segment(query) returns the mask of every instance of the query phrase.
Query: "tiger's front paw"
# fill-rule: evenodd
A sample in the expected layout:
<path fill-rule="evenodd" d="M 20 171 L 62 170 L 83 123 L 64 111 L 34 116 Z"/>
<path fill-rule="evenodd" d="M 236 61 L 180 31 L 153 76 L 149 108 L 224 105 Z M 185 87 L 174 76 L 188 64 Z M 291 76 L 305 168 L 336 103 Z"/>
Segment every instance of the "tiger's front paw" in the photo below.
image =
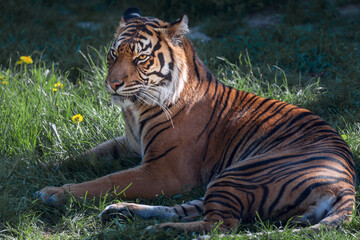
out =
<path fill-rule="evenodd" d="M 63 187 L 46 187 L 36 192 L 35 193 L 35 197 L 44 202 L 50 205 L 55 206 L 63 205 L 65 202 L 65 191 Z"/>

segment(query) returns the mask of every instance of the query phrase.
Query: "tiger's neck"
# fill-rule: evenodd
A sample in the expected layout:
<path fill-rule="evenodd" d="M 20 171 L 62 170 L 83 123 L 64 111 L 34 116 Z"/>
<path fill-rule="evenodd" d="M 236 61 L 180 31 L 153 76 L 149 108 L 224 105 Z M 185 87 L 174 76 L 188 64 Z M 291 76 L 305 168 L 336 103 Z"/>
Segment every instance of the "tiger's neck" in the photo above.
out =
<path fill-rule="evenodd" d="M 198 102 L 202 100 L 211 98 L 214 93 L 218 85 L 224 85 L 214 77 L 209 70 L 202 61 L 197 55 L 194 48 L 189 40 L 184 39 L 184 46 L 185 54 L 187 59 L 187 63 L 189 75 L 188 80 L 185 85 L 181 95 L 181 99 L 185 102 L 191 101 L 192 104 L 196 104 Z"/>

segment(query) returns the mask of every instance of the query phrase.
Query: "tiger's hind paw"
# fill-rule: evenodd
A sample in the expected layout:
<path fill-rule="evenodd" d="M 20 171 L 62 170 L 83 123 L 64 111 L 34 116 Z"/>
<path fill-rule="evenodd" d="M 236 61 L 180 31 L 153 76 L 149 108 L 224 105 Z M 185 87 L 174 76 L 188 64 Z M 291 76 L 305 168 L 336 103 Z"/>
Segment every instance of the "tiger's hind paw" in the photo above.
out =
<path fill-rule="evenodd" d="M 137 204 L 129 203 L 115 203 L 117 204 L 112 204 L 107 206 L 98 216 L 99 217 L 102 224 L 105 224 L 111 220 L 115 218 L 117 218 L 121 220 L 126 220 L 134 218 L 136 214 L 136 209 L 138 209 Z"/>

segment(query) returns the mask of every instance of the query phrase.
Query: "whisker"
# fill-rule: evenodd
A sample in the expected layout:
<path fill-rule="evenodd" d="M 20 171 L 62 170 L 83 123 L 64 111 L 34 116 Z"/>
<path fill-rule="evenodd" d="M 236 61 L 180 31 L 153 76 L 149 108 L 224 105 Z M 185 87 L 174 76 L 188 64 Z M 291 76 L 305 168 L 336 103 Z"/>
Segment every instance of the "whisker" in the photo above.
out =
<path fill-rule="evenodd" d="M 175 93 L 171 90 L 166 88 L 162 88 L 160 89 L 157 87 L 152 86 L 148 86 L 147 90 L 150 92 L 154 92 L 160 94 L 159 99 L 162 97 L 160 96 L 165 97 L 164 102 L 172 102 L 171 99 L 171 95 L 172 97 Z"/>

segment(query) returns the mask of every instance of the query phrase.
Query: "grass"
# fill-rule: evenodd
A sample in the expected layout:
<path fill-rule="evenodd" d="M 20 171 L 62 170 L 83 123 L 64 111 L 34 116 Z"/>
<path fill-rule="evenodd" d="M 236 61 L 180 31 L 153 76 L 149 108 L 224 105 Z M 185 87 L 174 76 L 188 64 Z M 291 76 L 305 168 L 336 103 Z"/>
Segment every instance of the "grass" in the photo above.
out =
<path fill-rule="evenodd" d="M 97 161 L 78 158 L 80 153 L 108 139 L 121 135 L 124 129 L 119 109 L 111 105 L 109 99 L 103 88 L 103 83 L 106 72 L 105 53 L 122 12 L 127 7 L 126 3 L 94 1 L 67 1 L 62 5 L 52 1 L 34 1 L 20 3 L 13 1 L 3 6 L 5 14 L 0 17 L 1 32 L 0 37 L 0 133 L 0 238 L 14 239 L 192 239 L 195 235 L 172 231 L 143 231 L 146 226 L 156 224 L 158 220 L 132 220 L 101 226 L 97 216 L 106 205 L 118 201 L 106 199 L 81 202 L 71 198 L 65 206 L 57 208 L 49 206 L 35 199 L 32 194 L 45 186 L 85 181 L 138 164 L 139 159 L 129 159 Z M 218 79 L 236 88 L 306 107 L 324 118 L 345 138 L 353 153 L 359 170 L 360 158 L 360 62 L 358 16 L 341 16 L 336 8 L 352 1 L 318 1 L 312 5 L 304 1 L 306 8 L 295 8 L 292 1 L 282 4 L 264 0 L 241 6 L 228 18 L 226 6 L 222 5 L 222 12 L 207 17 L 206 12 L 196 13 L 200 8 L 195 2 L 189 12 L 191 26 L 197 25 L 213 39 L 209 42 L 193 41 L 199 54 Z M 243 235 L 237 239 L 248 239 L 247 233 L 265 233 L 254 237 L 261 239 L 358 239 L 360 235 L 360 215 L 354 212 L 354 221 L 337 229 L 316 234 L 306 229 L 294 234 L 288 226 L 259 221 L 239 226 L 236 232 Z M 246 26 L 244 18 L 238 17 L 249 9 L 253 11 L 263 11 L 271 5 L 277 6 L 272 10 L 281 13 L 281 23 L 269 28 L 257 28 Z M 195 189 L 191 192 L 169 198 L 162 196 L 149 202 L 138 198 L 139 203 L 169 205 L 185 202 L 202 195 L 204 189 Z M 148 6 L 152 3 L 139 1 L 137 6 L 144 6 L 144 14 L 163 17 L 167 20 L 175 20 L 186 8 L 185 4 L 167 11 L 151 10 Z M 16 61 L 23 55 L 31 55 L 34 60 L 33 64 L 16 65 Z M 96 29 L 78 27 L 79 22 L 101 23 Z M 84 118 L 83 122 L 73 124 L 72 117 L 80 113 Z M 54 91 L 55 85 L 60 82 L 63 86 Z M 214 230 L 213 239 L 221 238 Z M 166 6 L 166 2 L 158 1 L 159 5 Z M 357 209 L 359 210 L 359 196 L 357 196 Z M 280 228 L 286 231 L 272 231 Z"/>

